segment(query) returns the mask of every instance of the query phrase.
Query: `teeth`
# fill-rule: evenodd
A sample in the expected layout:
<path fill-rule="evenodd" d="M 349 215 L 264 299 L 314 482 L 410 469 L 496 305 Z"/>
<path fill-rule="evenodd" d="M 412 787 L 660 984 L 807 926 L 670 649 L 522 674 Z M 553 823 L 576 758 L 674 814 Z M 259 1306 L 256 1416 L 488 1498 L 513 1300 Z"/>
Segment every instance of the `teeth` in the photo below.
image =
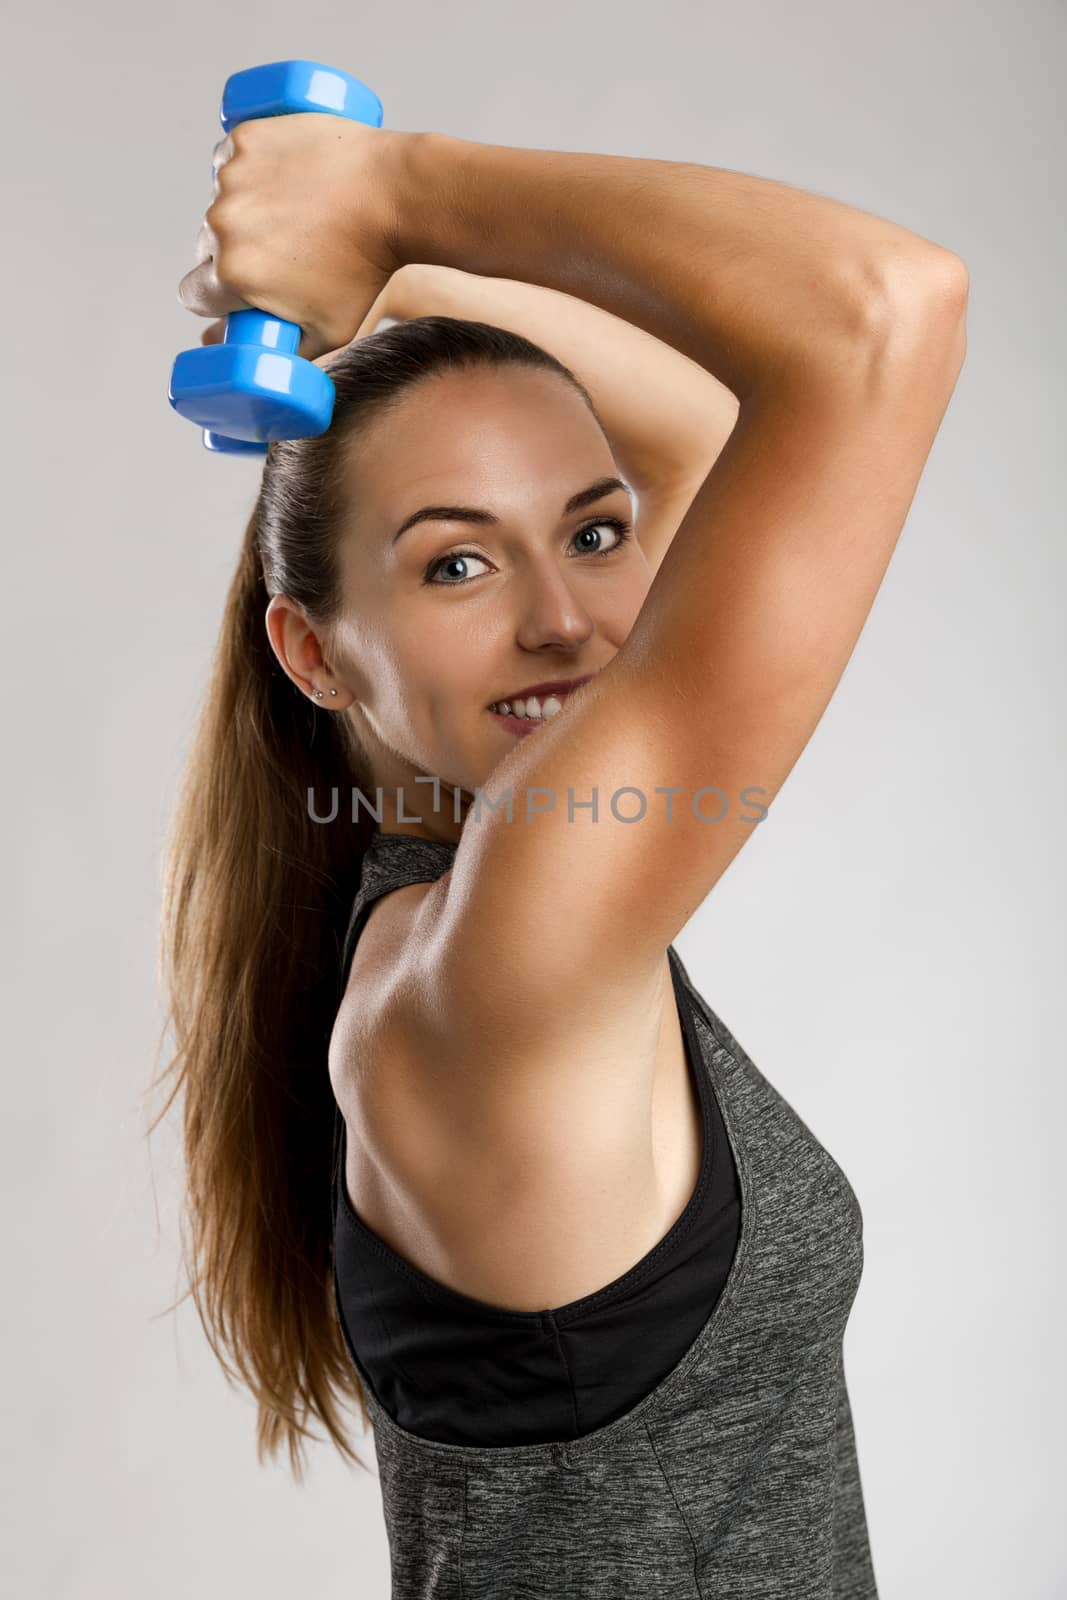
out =
<path fill-rule="evenodd" d="M 549 695 L 542 703 L 536 696 L 515 700 L 498 702 L 491 708 L 502 714 L 509 714 L 522 719 L 548 721 L 555 717 L 562 709 L 562 701 L 555 695 Z"/>

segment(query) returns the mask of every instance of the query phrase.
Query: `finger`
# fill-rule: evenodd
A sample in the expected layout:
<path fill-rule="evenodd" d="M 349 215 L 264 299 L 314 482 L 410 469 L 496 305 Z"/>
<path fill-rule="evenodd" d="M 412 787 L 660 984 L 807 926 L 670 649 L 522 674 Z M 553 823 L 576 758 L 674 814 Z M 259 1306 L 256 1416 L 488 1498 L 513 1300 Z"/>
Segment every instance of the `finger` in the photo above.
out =
<path fill-rule="evenodd" d="M 227 134 L 219 140 L 213 148 L 212 163 L 212 181 L 216 182 L 218 172 L 223 165 L 233 157 L 234 149 L 231 134 Z"/>
<path fill-rule="evenodd" d="M 185 308 L 196 315 L 215 318 L 225 316 L 234 311 L 252 309 L 249 302 L 222 286 L 218 279 L 214 260 L 209 258 L 192 269 L 181 279 L 177 293 L 178 300 Z"/>
<path fill-rule="evenodd" d="M 226 326 L 225 318 L 211 323 L 201 334 L 201 345 L 213 345 L 223 343 Z"/>
<path fill-rule="evenodd" d="M 194 247 L 196 267 L 182 279 L 178 292 L 179 301 L 188 309 L 200 315 L 218 316 L 225 309 L 214 302 L 220 287 L 214 267 L 214 260 L 219 251 L 217 235 L 205 216 L 200 227 Z"/>
<path fill-rule="evenodd" d="M 201 225 L 195 244 L 195 258 L 198 265 L 213 258 L 218 254 L 217 241 L 217 236 L 211 226 L 205 218 Z"/>

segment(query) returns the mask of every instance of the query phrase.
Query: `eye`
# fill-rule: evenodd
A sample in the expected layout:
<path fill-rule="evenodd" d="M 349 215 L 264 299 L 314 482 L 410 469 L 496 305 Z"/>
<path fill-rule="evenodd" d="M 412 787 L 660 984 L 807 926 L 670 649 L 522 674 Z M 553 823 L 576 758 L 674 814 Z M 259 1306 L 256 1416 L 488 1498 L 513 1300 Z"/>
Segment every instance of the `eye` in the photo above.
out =
<path fill-rule="evenodd" d="M 431 583 L 437 581 L 435 576 L 439 569 L 468 563 L 473 560 L 488 564 L 485 558 L 469 551 L 455 551 L 437 559 L 430 564 L 426 570 L 425 581 Z M 438 582 L 438 586 L 449 586 L 458 587 L 471 580 L 466 576 L 462 576 L 456 581 L 442 584 Z"/>
<path fill-rule="evenodd" d="M 630 535 L 630 523 L 618 517 L 602 517 L 580 528 L 575 535 L 575 541 L 579 540 L 603 527 L 611 527 L 617 534 L 616 542 L 605 551 L 598 548 L 591 549 L 587 544 L 583 546 L 582 553 L 595 554 L 610 554 L 621 548 Z"/>
<path fill-rule="evenodd" d="M 605 527 L 613 529 L 616 534 L 616 541 L 605 549 L 583 542 L 577 553 L 581 555 L 604 556 L 614 554 L 627 542 L 631 535 L 631 524 L 624 519 L 609 516 L 597 518 L 576 531 L 572 542 L 585 541 L 585 536 Z M 469 550 L 457 550 L 435 559 L 425 570 L 424 582 L 446 587 L 460 587 L 474 580 L 469 575 L 462 575 L 454 579 L 443 581 L 436 576 L 441 569 L 475 561 L 488 565 L 487 558 Z"/>

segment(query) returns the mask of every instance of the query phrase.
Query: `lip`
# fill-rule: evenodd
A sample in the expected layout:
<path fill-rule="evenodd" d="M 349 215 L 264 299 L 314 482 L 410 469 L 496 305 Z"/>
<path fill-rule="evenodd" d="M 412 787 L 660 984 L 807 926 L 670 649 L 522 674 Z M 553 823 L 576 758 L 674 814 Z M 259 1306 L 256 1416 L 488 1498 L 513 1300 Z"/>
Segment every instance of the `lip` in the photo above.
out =
<path fill-rule="evenodd" d="M 534 685 L 496 697 L 492 704 L 498 704 L 504 701 L 510 703 L 516 699 L 524 699 L 530 696 L 545 696 L 555 693 L 572 691 L 584 683 L 590 681 L 594 674 L 588 674 L 582 677 L 566 680 L 555 680 Z"/>
<path fill-rule="evenodd" d="M 490 711 L 490 715 L 507 729 L 521 737 L 531 734 L 546 725 L 544 719 L 534 719 L 518 718 L 513 715 Z"/>

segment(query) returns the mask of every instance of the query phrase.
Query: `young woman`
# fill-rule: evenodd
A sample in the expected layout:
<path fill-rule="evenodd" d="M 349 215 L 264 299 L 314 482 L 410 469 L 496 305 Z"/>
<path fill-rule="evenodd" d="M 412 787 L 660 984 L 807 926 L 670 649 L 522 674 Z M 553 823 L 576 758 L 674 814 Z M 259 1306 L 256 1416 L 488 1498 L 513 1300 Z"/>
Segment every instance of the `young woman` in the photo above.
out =
<path fill-rule="evenodd" d="M 173 842 L 166 908 L 168 975 L 185 1108 L 195 1298 L 216 1352 L 225 1345 L 260 1402 L 260 1453 L 287 1442 L 296 1475 L 312 1415 L 350 1455 L 337 1402 L 352 1393 L 373 1427 L 397 1598 L 875 1596 L 841 1341 L 862 1268 L 861 1212 L 842 1170 L 751 1061 L 692 984 L 671 943 L 766 814 L 835 690 L 882 580 L 964 357 L 967 270 L 953 253 L 881 218 L 766 180 L 684 163 L 503 148 L 304 115 L 242 124 L 221 145 L 217 189 L 181 301 L 207 317 L 254 304 L 303 327 L 302 353 L 327 365 L 338 394 L 327 434 L 271 446 L 234 584 Z M 579 334 L 574 299 L 594 307 Z"/>

